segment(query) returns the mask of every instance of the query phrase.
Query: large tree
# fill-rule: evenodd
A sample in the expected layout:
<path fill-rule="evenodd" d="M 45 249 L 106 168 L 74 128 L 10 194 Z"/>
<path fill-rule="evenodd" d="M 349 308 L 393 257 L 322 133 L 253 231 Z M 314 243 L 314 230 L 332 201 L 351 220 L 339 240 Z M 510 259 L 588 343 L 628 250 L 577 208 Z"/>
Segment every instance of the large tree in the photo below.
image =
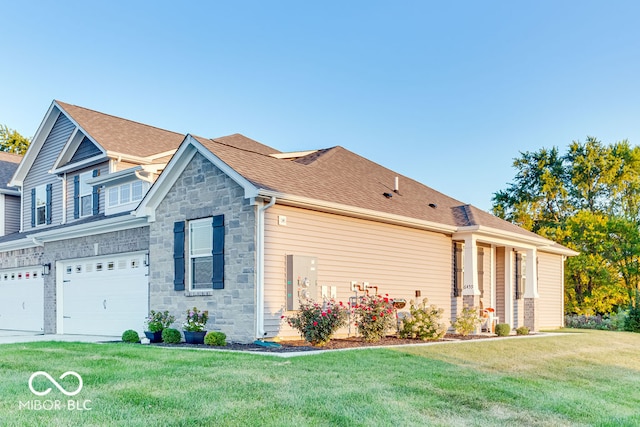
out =
<path fill-rule="evenodd" d="M 517 172 L 513 182 L 504 190 L 496 192 L 493 199 L 493 211 L 496 215 L 578 251 L 580 255 L 568 259 L 566 269 L 565 299 L 567 312 L 584 313 L 604 313 L 631 302 L 639 285 L 640 237 L 640 148 L 631 146 L 627 140 L 608 145 L 603 144 L 595 138 L 589 136 L 585 142 L 571 142 L 564 156 L 555 148 L 523 153 L 512 163 Z"/>
<path fill-rule="evenodd" d="M 18 154 L 24 155 L 26 152 L 30 143 L 30 139 L 23 136 L 15 130 L 9 128 L 5 125 L 0 125 L 0 151 L 8 152 Z"/>

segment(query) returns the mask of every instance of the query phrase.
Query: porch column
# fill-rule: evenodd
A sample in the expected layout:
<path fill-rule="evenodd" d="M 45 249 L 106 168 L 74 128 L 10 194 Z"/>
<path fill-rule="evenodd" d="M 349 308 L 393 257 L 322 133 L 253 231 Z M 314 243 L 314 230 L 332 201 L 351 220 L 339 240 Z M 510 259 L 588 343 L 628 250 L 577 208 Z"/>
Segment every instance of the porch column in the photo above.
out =
<path fill-rule="evenodd" d="M 478 262 L 476 237 L 472 235 L 466 235 L 464 242 L 464 274 L 463 289 L 462 293 L 463 297 L 463 304 L 470 306 L 470 307 L 479 305 L 480 294 L 478 279 Z"/>
<path fill-rule="evenodd" d="M 537 262 L 537 249 L 533 248 L 526 251 L 526 259 L 524 301 L 524 325 L 528 327 L 531 331 L 538 331 L 538 324 L 537 305 L 539 296 L 538 291 Z"/>

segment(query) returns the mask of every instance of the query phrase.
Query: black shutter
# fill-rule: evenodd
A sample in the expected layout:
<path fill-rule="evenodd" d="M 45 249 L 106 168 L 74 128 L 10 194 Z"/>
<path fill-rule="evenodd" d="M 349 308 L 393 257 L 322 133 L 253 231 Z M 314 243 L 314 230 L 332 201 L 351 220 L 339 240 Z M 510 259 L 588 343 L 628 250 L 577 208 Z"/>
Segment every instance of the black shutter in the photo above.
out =
<path fill-rule="evenodd" d="M 213 229 L 213 247 L 212 251 L 213 273 L 212 281 L 213 289 L 224 289 L 224 242 L 225 236 L 224 215 L 218 215 L 213 217 L 212 225 Z"/>
<path fill-rule="evenodd" d="M 80 209 L 79 200 L 79 175 L 75 175 L 74 178 L 74 219 L 80 218 L 79 217 L 79 207 Z"/>
<path fill-rule="evenodd" d="M 458 242 L 454 242 L 454 290 L 453 288 L 454 297 L 458 297 L 462 295 L 463 269 L 462 261 L 463 247 L 462 243 Z"/>
<path fill-rule="evenodd" d="M 185 289 L 185 222 L 181 221 L 174 223 L 174 290 L 180 291 Z"/>
<path fill-rule="evenodd" d="M 34 187 L 31 191 L 31 227 L 35 227 L 36 223 L 36 190 Z"/>
<path fill-rule="evenodd" d="M 96 216 L 99 212 L 99 195 L 98 186 L 93 186 L 92 195 L 92 214 Z M 93 172 L 92 176 L 95 177 L 99 176 L 99 169 L 94 169 Z"/>
<path fill-rule="evenodd" d="M 46 223 L 51 225 L 52 221 L 52 184 L 47 184 L 46 189 Z"/>
<path fill-rule="evenodd" d="M 515 276 L 515 299 L 521 299 L 522 295 L 522 256 L 520 253 L 516 253 Z"/>

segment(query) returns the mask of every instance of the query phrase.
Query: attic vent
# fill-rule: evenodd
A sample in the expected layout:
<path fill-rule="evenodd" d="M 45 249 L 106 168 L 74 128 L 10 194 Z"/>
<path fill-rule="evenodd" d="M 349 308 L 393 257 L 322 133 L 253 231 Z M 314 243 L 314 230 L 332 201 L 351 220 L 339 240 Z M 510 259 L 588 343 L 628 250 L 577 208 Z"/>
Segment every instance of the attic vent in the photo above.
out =
<path fill-rule="evenodd" d="M 433 203 L 429 203 L 429 204 L 428 206 L 432 208 L 437 208 L 437 204 Z"/>
<path fill-rule="evenodd" d="M 392 193 L 384 192 L 383 195 L 384 196 L 389 199 L 393 197 L 393 194 Z"/>

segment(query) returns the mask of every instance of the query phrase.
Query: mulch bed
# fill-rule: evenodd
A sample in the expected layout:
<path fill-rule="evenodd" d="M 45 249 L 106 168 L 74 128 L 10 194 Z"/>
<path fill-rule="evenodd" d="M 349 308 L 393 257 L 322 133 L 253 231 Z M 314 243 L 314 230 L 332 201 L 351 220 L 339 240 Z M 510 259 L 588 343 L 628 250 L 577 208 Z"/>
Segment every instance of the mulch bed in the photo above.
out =
<path fill-rule="evenodd" d="M 420 340 L 399 338 L 394 336 L 388 336 L 375 343 L 366 342 L 359 337 L 341 338 L 335 338 L 325 345 L 321 347 L 316 347 L 303 340 L 289 341 L 282 341 L 278 342 L 282 347 L 267 347 L 253 343 L 247 344 L 229 342 L 225 347 L 183 343 L 177 344 L 154 343 L 149 345 L 155 346 L 192 348 L 205 349 L 228 350 L 256 352 L 285 353 L 355 348 L 389 346 L 426 343 Z M 448 334 L 443 338 L 438 340 L 425 342 L 439 342 L 469 340 L 493 339 L 497 335 L 469 335 L 465 336 L 454 334 Z"/>

